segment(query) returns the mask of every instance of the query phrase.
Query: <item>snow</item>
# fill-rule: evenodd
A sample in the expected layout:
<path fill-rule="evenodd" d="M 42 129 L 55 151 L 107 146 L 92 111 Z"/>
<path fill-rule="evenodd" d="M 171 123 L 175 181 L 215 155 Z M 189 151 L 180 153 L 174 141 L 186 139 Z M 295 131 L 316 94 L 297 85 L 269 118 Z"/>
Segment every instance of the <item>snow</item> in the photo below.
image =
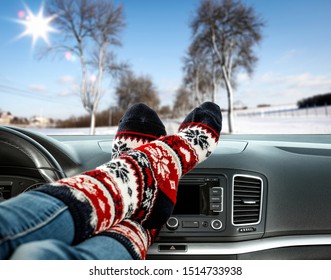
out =
<path fill-rule="evenodd" d="M 243 117 L 235 119 L 235 133 L 246 134 L 331 134 L 331 117 L 265 117 Z M 227 119 L 224 119 L 223 124 L 223 132 L 228 133 L 228 126 Z"/>
<path fill-rule="evenodd" d="M 235 117 L 235 133 L 240 134 L 331 134 L 331 116 L 281 116 L 277 117 L 275 116 L 271 117 L 255 116 L 249 117 Z M 29 128 L 29 129 L 49 135 L 89 135 L 89 128 L 70 128 L 66 129 L 48 128 Z M 176 132 L 181 121 L 182 120 L 163 120 L 168 134 L 172 134 Z M 96 127 L 96 134 L 101 135 L 112 134 L 116 134 L 117 127 Z M 228 129 L 227 116 L 225 115 L 223 119 L 223 126 L 222 133 L 228 133 Z"/>

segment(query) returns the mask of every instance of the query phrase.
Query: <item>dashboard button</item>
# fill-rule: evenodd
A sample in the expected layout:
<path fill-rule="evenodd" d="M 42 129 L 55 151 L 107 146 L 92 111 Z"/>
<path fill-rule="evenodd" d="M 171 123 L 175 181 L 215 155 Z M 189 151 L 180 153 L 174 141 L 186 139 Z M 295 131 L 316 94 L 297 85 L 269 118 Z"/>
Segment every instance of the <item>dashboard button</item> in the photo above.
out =
<path fill-rule="evenodd" d="M 212 196 L 210 198 L 210 202 L 213 203 L 221 203 L 221 197 L 214 196 L 216 197 Z"/>
<path fill-rule="evenodd" d="M 220 203 L 210 203 L 210 210 L 214 212 L 222 212 L 223 210 L 222 204 Z"/>
<path fill-rule="evenodd" d="M 211 223 L 211 227 L 215 230 L 220 230 L 222 227 L 222 222 L 220 220 L 216 219 L 217 220 L 212 220 Z"/>
<path fill-rule="evenodd" d="M 166 227 L 170 230 L 176 230 L 178 228 L 179 224 L 178 219 L 174 217 L 170 217 L 166 223 Z"/>
<path fill-rule="evenodd" d="M 182 221 L 182 227 L 185 228 L 199 228 L 199 222 L 197 221 Z"/>
<path fill-rule="evenodd" d="M 159 247 L 159 251 L 187 251 L 187 245 L 175 244 L 172 244 L 168 245 L 161 245 L 157 246 Z"/>
<path fill-rule="evenodd" d="M 214 187 L 210 189 L 210 196 L 216 196 L 221 197 L 222 195 L 222 188 L 218 187 Z"/>

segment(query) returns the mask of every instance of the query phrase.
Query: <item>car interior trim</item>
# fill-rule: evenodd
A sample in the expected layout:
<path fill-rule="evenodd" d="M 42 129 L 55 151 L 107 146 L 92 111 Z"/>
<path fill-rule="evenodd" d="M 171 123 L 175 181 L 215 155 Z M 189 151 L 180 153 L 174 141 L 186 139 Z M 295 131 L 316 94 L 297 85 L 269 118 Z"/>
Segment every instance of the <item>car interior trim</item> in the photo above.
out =
<path fill-rule="evenodd" d="M 180 254 L 197 255 L 234 255 L 254 252 L 279 248 L 299 246 L 308 246 L 331 245 L 331 235 L 308 235 L 302 236 L 294 235 L 292 236 L 288 236 L 274 237 L 255 240 L 236 242 L 205 243 L 155 243 L 149 248 L 148 255 L 176 255 Z M 159 251 L 159 245 L 168 245 L 170 249 Z M 180 245 L 185 246 L 186 250 L 175 250 L 176 246 Z"/>

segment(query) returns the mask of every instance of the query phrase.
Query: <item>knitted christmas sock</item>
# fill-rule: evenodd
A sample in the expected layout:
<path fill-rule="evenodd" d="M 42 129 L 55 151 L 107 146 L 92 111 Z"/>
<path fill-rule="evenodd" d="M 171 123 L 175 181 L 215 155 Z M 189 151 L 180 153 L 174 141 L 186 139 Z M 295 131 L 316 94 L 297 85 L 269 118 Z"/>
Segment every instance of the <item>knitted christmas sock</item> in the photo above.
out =
<path fill-rule="evenodd" d="M 177 187 L 179 178 L 200 162 L 206 159 L 216 147 L 221 129 L 221 113 L 219 107 L 211 102 L 203 104 L 188 115 L 180 127 L 178 134 L 171 136 L 165 136 L 155 141 L 140 146 L 101 166 L 96 169 L 71 178 L 61 180 L 49 186 L 43 186 L 39 190 L 50 194 L 58 198 L 67 204 L 74 220 L 76 231 L 75 241 L 78 242 L 92 235 L 109 229 L 126 218 L 130 218 L 139 222 L 146 228 L 156 229 L 161 227 L 171 214 L 176 202 Z"/>
<path fill-rule="evenodd" d="M 134 148 L 157 139 L 161 136 L 166 135 L 166 132 L 163 124 L 155 112 L 144 104 L 136 104 L 129 109 L 122 118 L 119 123 L 119 127 L 113 142 L 112 155 L 112 160 L 120 156 Z M 146 229 L 139 223 L 130 219 L 125 219 L 118 224 L 105 231 L 99 233 L 98 235 L 108 236 L 117 240 L 125 247 L 134 259 L 146 259 L 147 251 L 156 238 L 160 230 Z"/>
<path fill-rule="evenodd" d="M 146 105 L 141 103 L 138 103 L 129 108 L 121 119 L 119 123 L 118 129 L 113 142 L 112 151 L 112 158 L 116 158 L 128 151 L 143 144 L 150 142 L 157 139 L 162 136 L 166 135 L 165 127 L 154 110 L 153 110 Z"/>

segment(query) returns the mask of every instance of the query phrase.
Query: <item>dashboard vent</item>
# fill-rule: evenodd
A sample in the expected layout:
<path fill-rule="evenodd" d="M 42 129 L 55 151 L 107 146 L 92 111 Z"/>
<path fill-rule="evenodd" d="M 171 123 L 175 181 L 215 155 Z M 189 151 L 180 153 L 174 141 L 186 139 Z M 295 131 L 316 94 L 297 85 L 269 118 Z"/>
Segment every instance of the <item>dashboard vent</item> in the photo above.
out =
<path fill-rule="evenodd" d="M 233 212 L 232 219 L 233 225 L 245 225 L 256 224 L 260 222 L 261 215 L 262 197 L 262 181 L 259 177 L 255 177 L 240 175 L 235 175 L 233 181 Z"/>

